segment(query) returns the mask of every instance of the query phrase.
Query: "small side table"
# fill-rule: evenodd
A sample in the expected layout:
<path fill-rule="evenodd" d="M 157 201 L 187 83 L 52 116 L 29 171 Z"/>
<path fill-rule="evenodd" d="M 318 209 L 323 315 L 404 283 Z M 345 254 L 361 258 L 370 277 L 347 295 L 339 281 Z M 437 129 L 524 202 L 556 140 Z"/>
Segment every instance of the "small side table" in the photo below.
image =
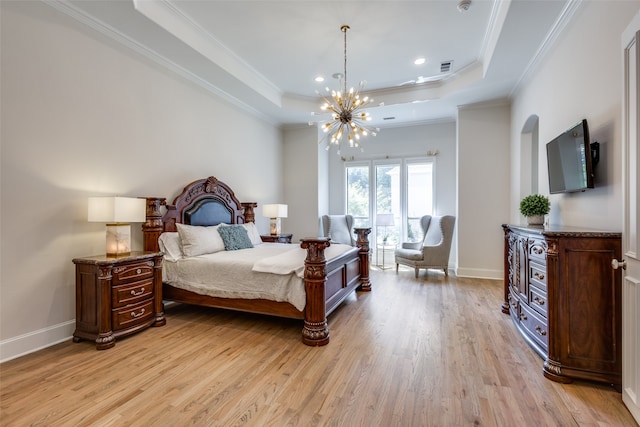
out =
<path fill-rule="evenodd" d="M 129 255 L 120 257 L 94 256 L 73 259 L 76 269 L 76 328 L 73 334 L 73 341 L 78 342 L 83 339 L 94 341 L 98 350 L 108 349 L 114 346 L 117 337 L 132 334 L 152 326 L 163 326 L 166 322 L 164 315 L 162 299 L 162 252 L 133 252 Z"/>
<path fill-rule="evenodd" d="M 376 264 L 379 268 L 383 270 L 387 269 L 392 267 L 386 267 L 385 262 L 385 252 L 388 250 L 394 251 L 396 247 L 396 243 L 390 244 L 392 243 L 381 243 L 383 244 L 378 243 L 376 247 L 377 247 L 376 256 Z M 379 252 L 382 252 L 382 262 L 380 265 L 378 262 L 378 256 Z"/>
<path fill-rule="evenodd" d="M 280 234 L 278 235 L 261 235 L 261 238 L 263 242 L 277 243 L 292 243 L 292 234 Z"/>

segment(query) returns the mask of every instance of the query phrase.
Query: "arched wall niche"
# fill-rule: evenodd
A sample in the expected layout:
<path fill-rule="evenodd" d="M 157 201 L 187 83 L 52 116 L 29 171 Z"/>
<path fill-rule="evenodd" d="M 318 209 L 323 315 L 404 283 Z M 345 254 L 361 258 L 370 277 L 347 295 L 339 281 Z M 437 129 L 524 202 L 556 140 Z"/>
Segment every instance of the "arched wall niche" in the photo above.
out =
<path fill-rule="evenodd" d="M 526 121 L 521 131 L 520 168 L 520 199 L 528 195 L 538 193 L 539 169 L 539 144 L 538 140 L 539 118 L 537 115 L 531 115 Z"/>

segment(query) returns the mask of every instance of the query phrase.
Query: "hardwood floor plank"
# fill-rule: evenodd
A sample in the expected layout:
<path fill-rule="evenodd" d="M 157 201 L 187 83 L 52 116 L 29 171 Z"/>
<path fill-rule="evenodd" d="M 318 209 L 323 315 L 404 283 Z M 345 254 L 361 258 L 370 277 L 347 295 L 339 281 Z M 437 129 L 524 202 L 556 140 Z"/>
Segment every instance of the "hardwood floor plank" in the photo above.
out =
<path fill-rule="evenodd" d="M 542 376 L 542 361 L 519 337 L 510 318 L 501 313 L 502 283 L 498 281 L 459 278 L 432 271 L 415 280 L 413 270 L 371 270 L 372 292 L 352 295 L 330 316 L 331 342 L 327 347 L 311 348 L 300 343 L 301 321 L 196 307 L 176 305 L 166 310 L 167 324 L 117 341 L 115 348 L 98 352 L 90 342 L 73 343 L 69 341 L 0 365 L 0 425 L 5 426 L 168 426 L 437 426 L 636 426 L 621 400 L 621 395 L 608 386 L 584 382 L 557 384 Z"/>

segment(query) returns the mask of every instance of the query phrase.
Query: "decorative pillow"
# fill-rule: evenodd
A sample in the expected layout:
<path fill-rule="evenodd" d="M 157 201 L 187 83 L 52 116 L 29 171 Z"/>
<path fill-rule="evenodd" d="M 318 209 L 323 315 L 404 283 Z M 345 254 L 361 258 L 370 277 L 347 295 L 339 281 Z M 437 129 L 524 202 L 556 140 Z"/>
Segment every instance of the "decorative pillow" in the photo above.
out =
<path fill-rule="evenodd" d="M 175 261 L 183 257 L 182 251 L 180 237 L 178 232 L 165 232 L 160 235 L 158 242 L 160 251 L 163 251 L 165 259 L 171 261 Z"/>
<path fill-rule="evenodd" d="M 250 248 L 254 248 L 246 229 L 243 225 L 230 225 L 228 226 L 222 226 L 217 229 L 224 243 L 224 246 L 227 251 Z"/>
<path fill-rule="evenodd" d="M 262 243 L 262 238 L 261 240 L 260 234 L 254 222 L 250 222 L 248 223 L 242 224 L 245 229 L 246 229 L 251 242 L 254 246 Z"/>
<path fill-rule="evenodd" d="M 219 234 L 216 226 L 207 227 L 201 226 L 193 226 L 180 223 L 176 224 L 180 238 L 182 247 L 182 251 L 185 256 L 195 256 L 218 252 L 224 250 L 225 246 Z"/>

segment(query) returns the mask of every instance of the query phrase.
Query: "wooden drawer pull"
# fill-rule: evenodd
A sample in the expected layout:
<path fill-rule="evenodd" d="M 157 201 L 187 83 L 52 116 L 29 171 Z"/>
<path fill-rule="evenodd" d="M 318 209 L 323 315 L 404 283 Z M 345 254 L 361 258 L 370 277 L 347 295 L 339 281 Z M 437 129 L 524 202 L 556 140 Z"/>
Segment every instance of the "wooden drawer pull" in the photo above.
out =
<path fill-rule="evenodd" d="M 138 296 L 144 294 L 145 290 L 145 288 L 143 287 L 137 292 L 134 291 L 136 290 L 131 290 L 130 294 L 133 296 Z"/>
<path fill-rule="evenodd" d="M 544 336 L 548 333 L 547 332 L 542 330 L 540 326 L 536 326 L 535 329 L 535 330 L 540 336 Z"/>
<path fill-rule="evenodd" d="M 539 280 L 543 280 L 545 279 L 545 275 L 543 274 L 538 273 L 540 272 L 534 272 L 534 277 Z"/>
<path fill-rule="evenodd" d="M 137 318 L 141 316 L 145 313 L 145 309 L 143 308 L 142 308 L 139 313 L 131 312 L 130 315 L 133 318 Z"/>
<path fill-rule="evenodd" d="M 541 306 L 545 304 L 545 301 L 536 296 L 532 299 Z"/>

